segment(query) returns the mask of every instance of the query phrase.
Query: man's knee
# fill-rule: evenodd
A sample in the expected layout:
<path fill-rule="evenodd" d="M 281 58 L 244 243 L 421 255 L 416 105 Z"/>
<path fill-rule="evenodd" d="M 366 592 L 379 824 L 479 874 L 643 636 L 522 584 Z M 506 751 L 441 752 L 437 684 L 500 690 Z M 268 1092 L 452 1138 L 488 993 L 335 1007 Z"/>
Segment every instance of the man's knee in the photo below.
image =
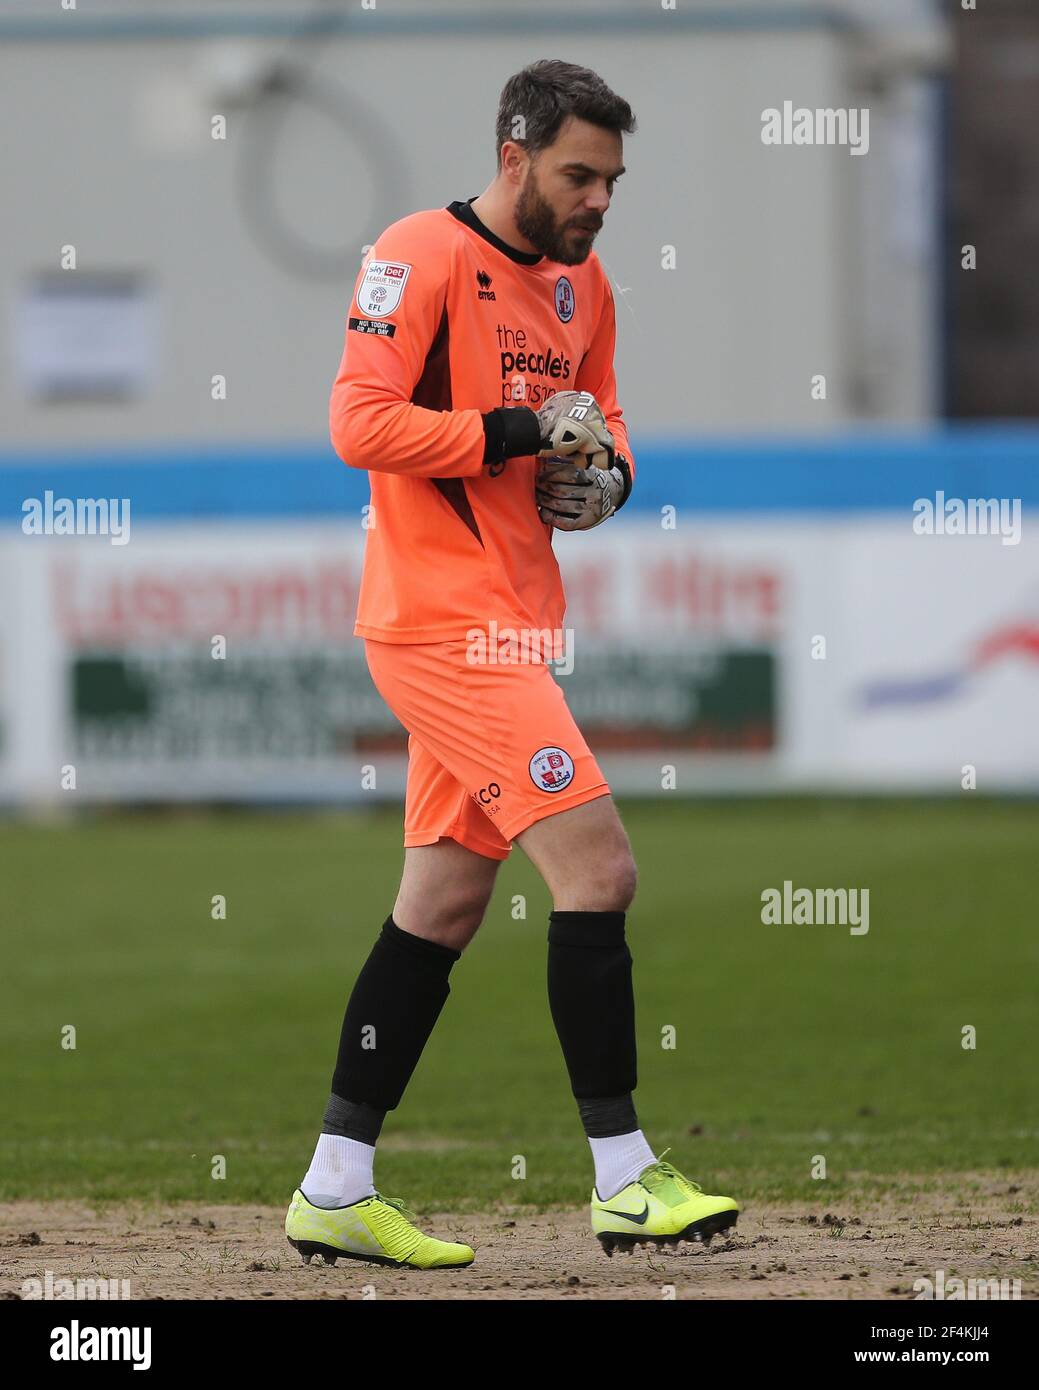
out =
<path fill-rule="evenodd" d="M 451 840 L 442 839 L 434 845 L 410 848 L 406 851 L 404 871 L 394 910 L 394 919 L 402 929 L 458 950 L 463 950 L 483 920 L 494 886 L 499 863 L 477 855 Z"/>
<path fill-rule="evenodd" d="M 576 892 L 587 904 L 586 911 L 625 911 L 631 904 L 635 896 L 637 885 L 637 868 L 629 848 L 623 846 L 605 855 L 598 863 L 587 865 L 589 871 L 581 876 L 580 880 L 570 885 L 570 893 Z"/>
<path fill-rule="evenodd" d="M 604 846 L 598 855 L 574 864 L 563 877 L 563 881 L 550 886 L 557 906 L 580 911 L 626 911 L 634 899 L 637 885 L 637 868 L 630 850 L 625 843 L 608 850 Z"/>
<path fill-rule="evenodd" d="M 489 903 L 489 895 L 484 890 L 466 885 L 459 885 L 444 894 L 443 900 L 436 905 L 436 915 L 445 927 L 452 926 L 460 931 L 474 933 L 482 923 Z"/>
<path fill-rule="evenodd" d="M 611 799 L 602 797 L 537 822 L 519 837 L 519 842 L 541 874 L 551 893 L 556 910 L 583 911 L 625 911 L 635 897 L 637 872 L 628 838 Z"/>
<path fill-rule="evenodd" d="M 489 894 L 481 888 L 460 884 L 442 887 L 435 897 L 427 897 L 402 889 L 395 910 L 405 921 L 397 923 L 405 929 L 456 949 L 463 949 L 482 923 L 489 901 Z"/>

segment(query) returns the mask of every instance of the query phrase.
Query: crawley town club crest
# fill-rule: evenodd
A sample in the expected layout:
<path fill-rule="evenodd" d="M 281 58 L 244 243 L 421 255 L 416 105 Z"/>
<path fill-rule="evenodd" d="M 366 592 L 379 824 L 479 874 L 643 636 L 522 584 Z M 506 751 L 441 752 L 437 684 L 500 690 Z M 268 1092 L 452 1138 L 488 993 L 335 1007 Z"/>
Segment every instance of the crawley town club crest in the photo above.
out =
<path fill-rule="evenodd" d="M 569 322 L 572 318 L 575 310 L 575 302 L 574 291 L 571 283 L 567 277 L 561 275 L 556 283 L 554 295 L 556 312 L 560 320 L 565 323 Z"/>
<path fill-rule="evenodd" d="M 539 750 L 530 760 L 529 770 L 532 781 L 541 790 L 548 793 L 560 792 L 572 782 L 574 775 L 574 762 L 568 753 L 558 747 L 546 747 Z"/>

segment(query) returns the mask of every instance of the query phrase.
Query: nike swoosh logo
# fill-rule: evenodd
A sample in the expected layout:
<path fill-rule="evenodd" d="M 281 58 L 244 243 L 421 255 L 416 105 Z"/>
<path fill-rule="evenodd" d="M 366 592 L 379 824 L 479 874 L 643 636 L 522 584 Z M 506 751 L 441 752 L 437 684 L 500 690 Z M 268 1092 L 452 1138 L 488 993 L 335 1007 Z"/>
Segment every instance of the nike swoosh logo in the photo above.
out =
<path fill-rule="evenodd" d="M 637 1214 L 633 1213 L 615 1211 L 612 1209 L 602 1209 L 610 1214 L 622 1217 L 636 1224 L 644 1224 L 648 1218 L 649 1208 L 647 1202 L 642 1212 Z"/>

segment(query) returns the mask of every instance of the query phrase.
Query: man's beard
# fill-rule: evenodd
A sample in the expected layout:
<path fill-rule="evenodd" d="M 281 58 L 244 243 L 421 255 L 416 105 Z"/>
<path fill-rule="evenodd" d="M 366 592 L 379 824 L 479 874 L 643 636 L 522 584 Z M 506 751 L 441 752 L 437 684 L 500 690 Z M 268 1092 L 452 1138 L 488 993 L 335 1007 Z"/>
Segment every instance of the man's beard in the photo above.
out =
<path fill-rule="evenodd" d="M 550 205 L 541 195 L 531 169 L 522 187 L 515 206 L 515 223 L 520 234 L 548 259 L 566 265 L 581 264 L 586 260 L 592 248 L 592 239 L 580 240 L 570 236 L 570 228 L 559 223 Z"/>

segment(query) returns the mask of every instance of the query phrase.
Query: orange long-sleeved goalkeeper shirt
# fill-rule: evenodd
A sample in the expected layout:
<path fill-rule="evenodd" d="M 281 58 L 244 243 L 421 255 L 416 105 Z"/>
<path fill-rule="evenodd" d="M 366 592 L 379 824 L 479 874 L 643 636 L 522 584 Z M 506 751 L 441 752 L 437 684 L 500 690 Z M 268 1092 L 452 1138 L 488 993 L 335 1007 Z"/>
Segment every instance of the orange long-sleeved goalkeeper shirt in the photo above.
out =
<path fill-rule="evenodd" d="M 330 434 L 337 453 L 348 465 L 370 471 L 371 501 L 355 635 L 395 643 L 448 641 L 489 626 L 558 630 L 563 622 L 565 598 L 549 527 L 538 516 L 534 493 L 535 459 L 532 455 L 486 465 L 483 414 L 499 407 L 525 405 L 536 411 L 558 390 L 587 390 L 597 397 L 620 452 L 634 465 L 616 394 L 614 300 L 608 280 L 594 251 L 582 265 L 568 266 L 510 248 L 478 220 L 469 201 L 405 217 L 384 231 L 361 266 L 348 316 L 343 354 L 330 401 Z"/>

